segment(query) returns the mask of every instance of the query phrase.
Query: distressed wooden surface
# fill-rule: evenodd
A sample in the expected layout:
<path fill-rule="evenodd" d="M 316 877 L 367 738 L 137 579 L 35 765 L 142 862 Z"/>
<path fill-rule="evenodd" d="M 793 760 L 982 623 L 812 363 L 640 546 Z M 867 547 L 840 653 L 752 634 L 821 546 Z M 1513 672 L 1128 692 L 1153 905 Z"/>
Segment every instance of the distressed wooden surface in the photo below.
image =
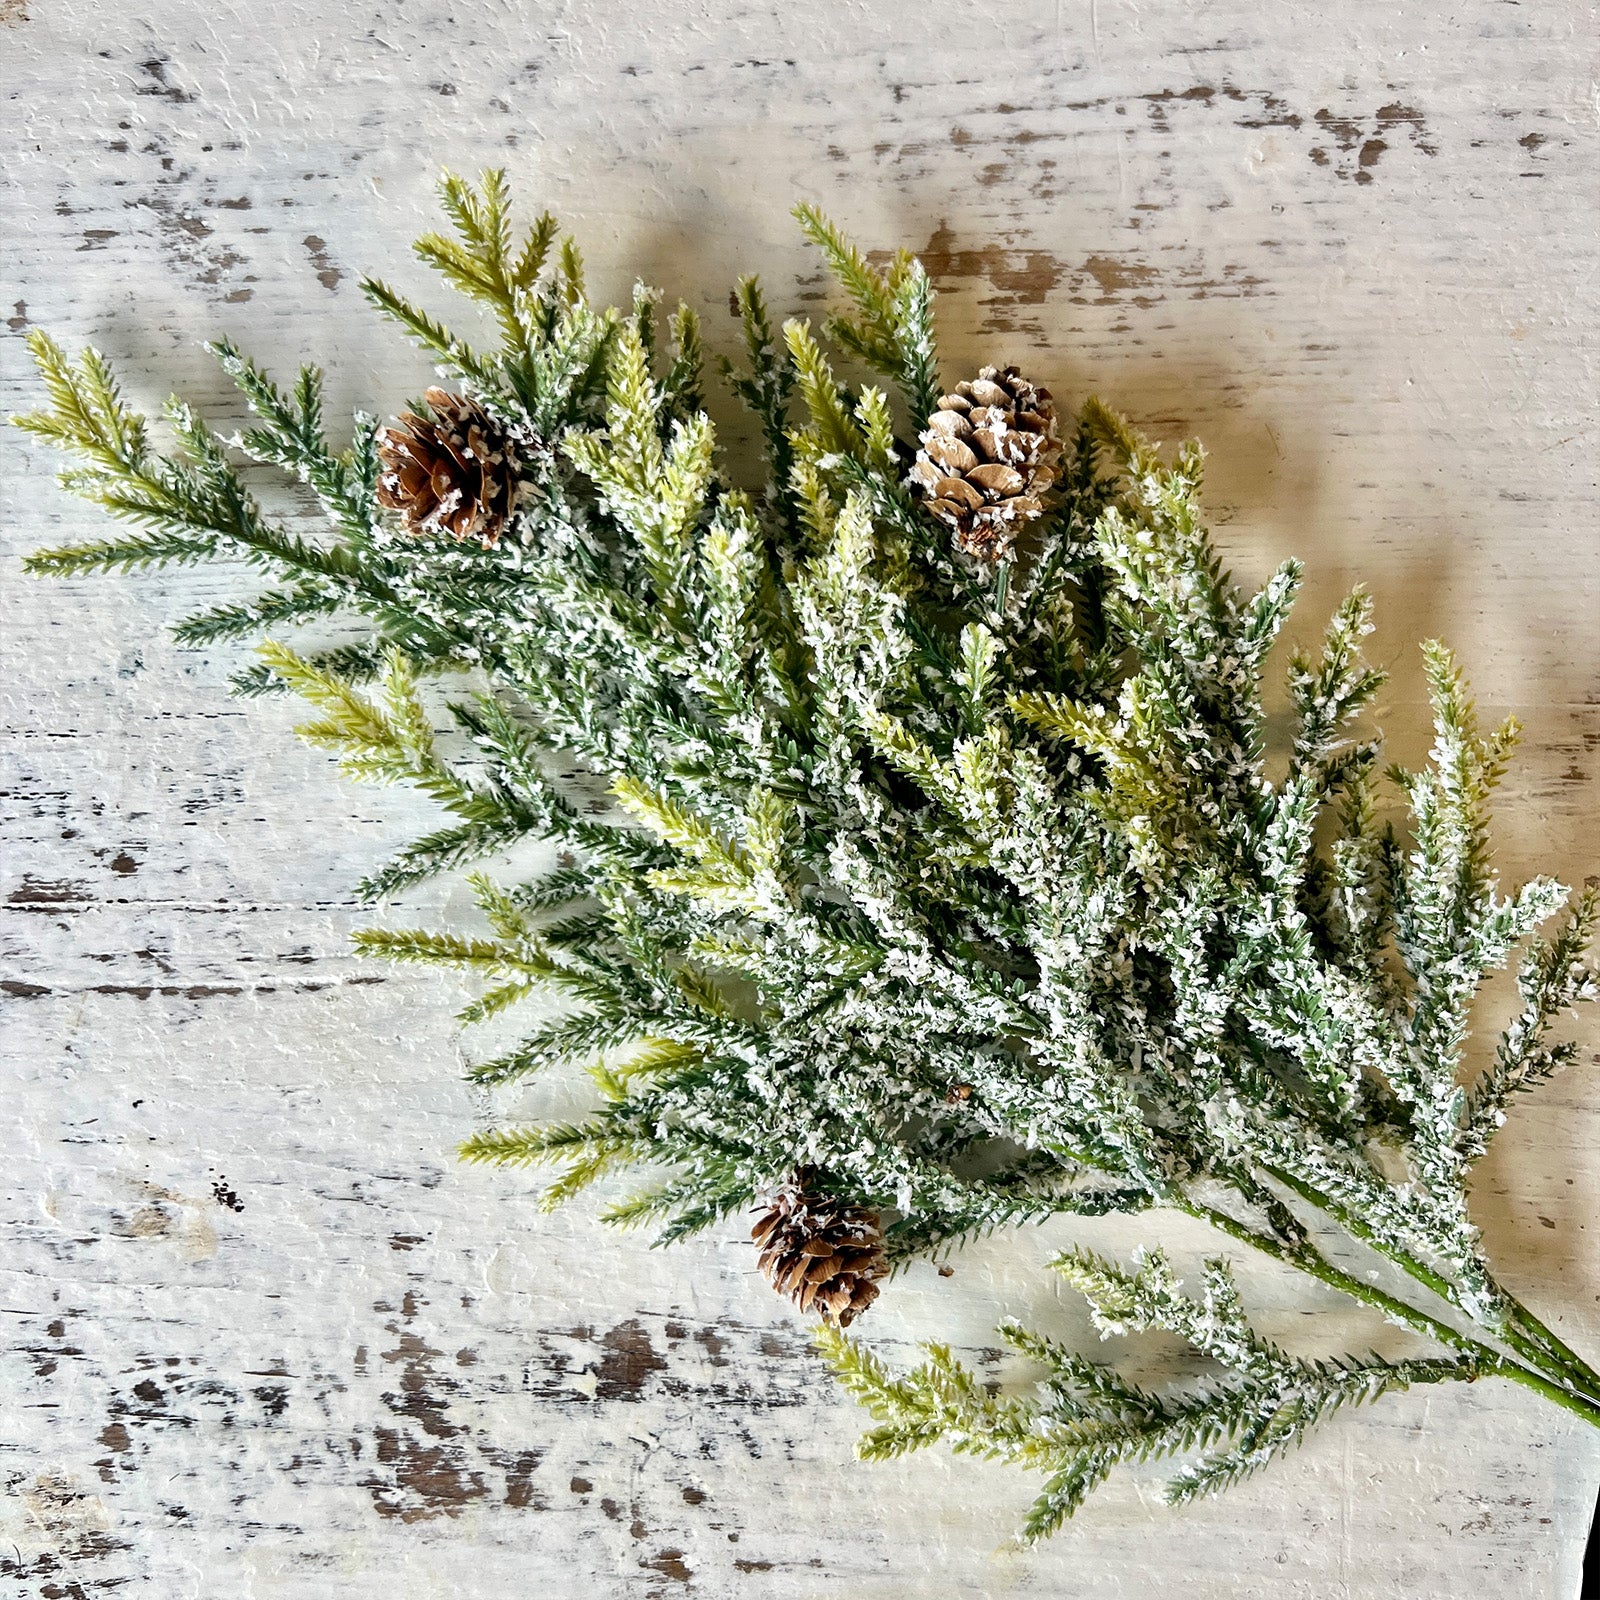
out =
<path fill-rule="evenodd" d="M 7 1595 L 160 1597 L 859 1596 L 1572 1597 L 1600 1465 L 1600 1440 L 1508 1385 L 1394 1398 L 1338 1421 L 1270 1476 L 1216 1502 L 1169 1513 L 1146 1478 L 1120 1477 L 1053 1543 L 1025 1557 L 1002 1549 L 1032 1483 L 936 1453 L 879 1468 L 849 1461 L 858 1419 L 807 1354 L 804 1332 L 763 1288 L 735 1231 L 665 1254 L 574 1215 L 538 1216 L 530 1180 L 456 1166 L 450 1149 L 488 1110 L 461 1081 L 448 981 L 355 964 L 348 885 L 425 816 L 407 796 L 350 789 L 290 736 L 293 708 L 228 700 L 229 652 L 174 653 L 163 624 L 248 580 L 229 573 L 28 585 L 5 560 L 5 1248 L 0 1274 L 6 1389 L 0 1563 Z M 1241 576 L 1304 555 L 1312 620 L 1357 576 L 1376 589 L 1400 754 L 1420 754 L 1416 638 L 1439 631 L 1458 643 L 1488 710 L 1519 710 L 1529 731 L 1499 832 L 1510 870 L 1600 868 L 1600 591 L 1597 587 L 1597 90 L 1592 8 L 1575 0 L 1401 8 L 1014 2 L 1010 6 L 654 1 L 644 16 L 551 0 L 105 7 L 82 0 L 4 0 L 4 410 L 35 401 L 21 337 L 34 324 L 105 348 L 146 402 L 175 386 L 234 415 L 196 342 L 226 330 L 273 368 L 323 360 L 334 400 L 385 410 L 421 387 L 426 370 L 364 310 L 354 280 L 372 267 L 419 287 L 403 248 L 430 219 L 433 169 L 506 163 L 521 192 L 578 228 L 604 287 L 622 294 L 635 271 L 717 314 L 737 272 L 761 269 L 777 309 L 816 309 L 823 283 L 785 211 L 815 197 L 867 244 L 916 246 L 939 282 L 946 370 L 1016 358 L 1067 398 L 1091 386 L 1164 439 L 1197 432 L 1212 450 L 1211 508 Z M 1522 1110 L 1479 1180 L 1480 1214 L 1506 1278 L 1583 1349 L 1600 1350 L 1600 1087 L 1591 1021 L 1581 1067 Z M 947 1336 L 1005 1378 L 990 1327 L 1011 1312 L 1083 1340 L 1083 1315 L 1038 1270 L 1067 1228 L 994 1242 L 899 1283 L 866 1324 L 892 1357 Z M 0 491 L 8 550 L 96 536 L 102 524 L 53 489 L 45 456 L 8 435 Z M 1268 1326 L 1314 1349 L 1397 1336 L 1253 1268 L 1246 1283 Z M 461 910 L 461 894 L 442 886 L 401 912 Z M 1109 1220 L 1075 1233 L 1110 1250 L 1131 1236 Z"/>

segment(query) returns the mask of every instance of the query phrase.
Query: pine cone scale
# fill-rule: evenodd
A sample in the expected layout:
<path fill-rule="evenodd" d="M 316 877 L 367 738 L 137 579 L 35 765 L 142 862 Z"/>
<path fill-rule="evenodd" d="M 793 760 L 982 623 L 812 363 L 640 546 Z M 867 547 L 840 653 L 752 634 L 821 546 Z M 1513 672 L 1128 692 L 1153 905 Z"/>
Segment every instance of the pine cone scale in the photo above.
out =
<path fill-rule="evenodd" d="M 518 461 L 502 426 L 474 399 L 433 387 L 424 396 L 430 415 L 425 417 L 409 411 L 377 434 L 380 473 L 377 494 L 380 506 L 398 512 L 407 531 L 416 535 L 444 531 L 458 540 L 478 538 L 486 548 L 495 545 L 515 505 L 518 487 Z"/>
<path fill-rule="evenodd" d="M 817 1311 L 842 1327 L 870 1305 L 879 1292 L 877 1281 L 888 1271 L 878 1212 L 854 1206 L 819 1191 L 819 1175 L 810 1169 L 800 1169 L 751 1228 L 751 1238 L 760 1248 L 759 1267 L 777 1291 L 792 1300 L 801 1312 Z"/>
<path fill-rule="evenodd" d="M 958 436 L 940 433 L 925 446 L 929 458 L 949 475 L 969 474 L 979 467 L 980 459 L 970 447 Z"/>
<path fill-rule="evenodd" d="M 908 479 L 922 494 L 929 511 L 953 529 L 958 549 L 983 561 L 998 561 L 1009 554 L 1021 524 L 1043 514 L 1042 496 L 1055 482 L 1061 450 L 1050 393 L 1024 379 L 1016 367 L 987 368 L 940 399 L 919 440 L 921 446 Z"/>

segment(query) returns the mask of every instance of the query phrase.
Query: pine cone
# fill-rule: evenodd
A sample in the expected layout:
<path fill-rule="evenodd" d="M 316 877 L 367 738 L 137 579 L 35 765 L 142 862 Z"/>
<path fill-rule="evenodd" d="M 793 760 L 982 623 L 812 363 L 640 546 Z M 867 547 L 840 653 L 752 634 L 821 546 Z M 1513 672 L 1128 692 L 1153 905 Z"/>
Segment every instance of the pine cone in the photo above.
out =
<path fill-rule="evenodd" d="M 816 1191 L 817 1171 L 802 1167 L 752 1228 L 751 1237 L 760 1247 L 759 1266 L 777 1291 L 788 1296 L 803 1313 L 815 1309 L 828 1321 L 844 1327 L 875 1300 L 879 1292 L 877 1281 L 888 1272 L 878 1213 Z"/>
<path fill-rule="evenodd" d="M 1010 552 L 1019 524 L 1042 514 L 1041 494 L 1055 481 L 1061 451 L 1050 392 L 1025 380 L 1014 365 L 1001 369 L 986 365 L 975 380 L 961 383 L 954 393 L 943 396 L 920 438 L 921 448 L 909 476 L 925 496 L 928 509 L 954 529 L 958 547 L 971 556 L 997 562 Z"/>
<path fill-rule="evenodd" d="M 380 429 L 376 440 L 381 467 L 378 489 L 379 505 L 400 512 L 406 531 L 415 533 L 447 532 L 459 540 L 478 537 L 486 548 L 495 545 L 516 500 L 518 463 L 503 429 L 475 400 L 432 386 L 424 395 L 431 417 L 404 411 L 396 425 Z"/>

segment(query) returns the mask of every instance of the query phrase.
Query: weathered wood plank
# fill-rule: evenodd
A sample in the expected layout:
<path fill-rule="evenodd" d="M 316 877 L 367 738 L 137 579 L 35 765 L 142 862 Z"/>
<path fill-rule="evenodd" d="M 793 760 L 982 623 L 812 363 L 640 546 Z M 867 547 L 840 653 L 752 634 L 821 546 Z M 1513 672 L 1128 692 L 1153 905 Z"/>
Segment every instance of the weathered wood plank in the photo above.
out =
<path fill-rule="evenodd" d="M 1571 1596 L 1600 1464 L 1597 1442 L 1505 1387 L 1395 1399 L 1339 1423 L 1267 1480 L 1178 1515 L 1124 1479 L 1043 1551 L 997 1555 L 1030 1485 L 937 1455 L 873 1469 L 847 1461 L 858 1418 L 828 1387 L 734 1234 L 663 1254 L 574 1216 L 539 1217 L 527 1181 L 457 1167 L 448 1152 L 485 1108 L 459 1080 L 451 985 L 353 962 L 349 885 L 424 814 L 405 796 L 351 790 L 291 739 L 293 708 L 228 701 L 229 652 L 172 653 L 163 624 L 243 581 L 221 573 L 23 586 L 14 553 L 98 532 L 97 519 L 53 490 L 43 454 L 9 436 L 0 491 L 6 558 L 3 990 L 12 1156 L 0 1185 L 11 1244 L 0 1272 L 9 1394 L 0 1566 L 21 1593 L 417 1597 L 446 1593 L 813 1595 L 1165 1594 L 1181 1571 L 1193 1597 Z M 238 9 L 158 0 L 135 15 L 72 0 L 2 4 L 8 236 L 0 405 L 33 401 L 20 338 L 34 324 L 105 347 L 142 400 L 177 387 L 234 415 L 196 341 L 224 330 L 279 370 L 313 355 L 330 369 L 330 404 L 392 408 L 426 373 L 362 308 L 354 279 L 372 267 L 417 286 L 404 247 L 431 219 L 433 169 L 505 162 L 523 194 L 579 228 L 602 286 L 623 293 L 634 270 L 716 315 L 737 272 L 761 270 L 775 307 L 817 310 L 824 285 L 785 211 L 811 196 L 867 243 L 918 247 L 939 281 L 947 369 L 1017 357 L 1068 398 L 1091 387 L 1166 439 L 1197 432 L 1212 450 L 1211 506 L 1243 576 L 1302 554 L 1313 619 L 1359 576 L 1375 588 L 1402 753 L 1421 749 L 1415 639 L 1438 631 L 1457 643 L 1491 710 L 1522 714 L 1529 745 L 1503 810 L 1508 867 L 1578 874 L 1600 867 L 1600 542 L 1596 514 L 1597 132 L 1587 6 L 1469 0 L 1446 17 L 1334 4 L 1295 18 L 1238 0 L 1167 10 L 1096 0 L 992 9 L 662 1 L 637 18 L 542 0 Z M 1600 1343 L 1600 1091 L 1587 1062 L 1522 1115 L 1479 1182 L 1486 1228 L 1509 1281 L 1589 1349 Z M 1087 1331 L 1037 1271 L 1064 1229 L 973 1250 L 949 1280 L 911 1273 L 872 1318 L 891 1353 L 940 1335 L 981 1353 L 1007 1312 Z M 1368 1325 L 1264 1272 L 1247 1285 L 1271 1325 L 1320 1348 Z M 1114 1250 L 1129 1236 L 1109 1220 L 1073 1234 Z"/>

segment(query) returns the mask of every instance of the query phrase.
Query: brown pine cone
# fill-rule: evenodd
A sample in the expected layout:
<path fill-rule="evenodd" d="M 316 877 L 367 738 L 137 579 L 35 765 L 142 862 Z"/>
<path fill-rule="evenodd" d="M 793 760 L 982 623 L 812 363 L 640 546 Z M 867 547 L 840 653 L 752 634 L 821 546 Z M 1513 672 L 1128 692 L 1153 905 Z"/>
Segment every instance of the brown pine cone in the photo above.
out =
<path fill-rule="evenodd" d="M 943 396 L 920 438 L 921 448 L 908 477 L 923 494 L 929 510 L 953 529 L 959 549 L 985 561 L 998 561 L 1010 553 L 1019 525 L 1042 514 L 1041 496 L 1056 479 L 1061 450 L 1050 392 L 1025 380 L 1014 365 L 1001 369 L 986 365 L 975 380 L 961 383 L 953 393 Z"/>
<path fill-rule="evenodd" d="M 777 1291 L 789 1297 L 802 1312 L 817 1310 L 824 1319 L 844 1327 L 875 1300 L 879 1292 L 877 1281 L 887 1273 L 879 1213 L 816 1191 L 818 1175 L 812 1168 L 800 1168 L 753 1227 L 751 1237 L 760 1247 L 759 1266 Z"/>
<path fill-rule="evenodd" d="M 475 400 L 434 386 L 424 393 L 430 417 L 404 411 L 397 424 L 380 429 L 376 441 L 381 466 L 377 498 L 382 507 L 400 512 L 407 532 L 422 534 L 444 531 L 458 540 L 478 538 L 486 548 L 495 545 L 518 496 L 517 460 L 503 429 Z"/>

